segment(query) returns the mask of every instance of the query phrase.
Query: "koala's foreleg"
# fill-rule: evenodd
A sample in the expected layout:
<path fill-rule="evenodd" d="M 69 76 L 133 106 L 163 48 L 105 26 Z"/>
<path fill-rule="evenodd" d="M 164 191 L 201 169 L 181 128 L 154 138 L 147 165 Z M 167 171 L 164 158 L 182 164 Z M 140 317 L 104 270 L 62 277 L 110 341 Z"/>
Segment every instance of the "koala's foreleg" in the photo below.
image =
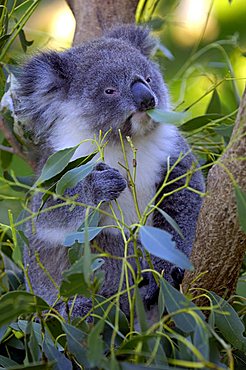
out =
<path fill-rule="evenodd" d="M 34 293 L 45 299 L 50 305 L 54 304 L 57 298 L 59 286 L 62 279 L 62 274 L 69 266 L 68 253 L 67 248 L 62 245 L 66 234 L 70 232 L 76 231 L 83 221 L 86 213 L 86 207 L 78 206 L 70 207 L 60 200 L 56 200 L 49 198 L 45 205 L 45 212 L 43 212 L 36 218 L 34 231 L 31 224 L 28 225 L 26 232 L 30 245 L 24 252 L 24 261 Z M 117 198 L 126 186 L 126 181 L 118 171 L 100 162 L 87 177 L 73 188 L 66 191 L 65 196 L 71 197 L 77 195 L 76 201 L 89 206 L 96 206 L 102 201 L 110 201 Z M 33 198 L 32 205 L 33 211 L 37 212 L 40 206 L 41 196 L 38 195 Z M 54 209 L 52 207 L 59 204 L 62 206 Z M 79 307 L 75 306 L 75 312 L 79 312 Z M 61 308 L 62 314 L 65 307 Z M 80 307 L 80 312 L 85 312 Z M 79 301 L 81 305 L 81 298 Z"/>

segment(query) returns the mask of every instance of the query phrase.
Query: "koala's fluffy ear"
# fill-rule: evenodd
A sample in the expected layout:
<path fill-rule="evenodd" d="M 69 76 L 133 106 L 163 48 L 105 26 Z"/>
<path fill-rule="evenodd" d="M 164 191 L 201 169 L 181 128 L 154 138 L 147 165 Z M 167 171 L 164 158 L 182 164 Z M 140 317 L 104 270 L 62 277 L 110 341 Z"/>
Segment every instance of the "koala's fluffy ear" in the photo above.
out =
<path fill-rule="evenodd" d="M 33 95 L 37 98 L 45 95 L 47 97 L 57 92 L 64 93 L 68 86 L 68 81 L 69 75 L 65 69 L 66 63 L 64 63 L 64 56 L 62 53 L 52 52 L 48 52 L 36 56 L 31 59 L 22 69 L 20 73 L 17 77 L 20 87 L 20 94 L 27 97 Z"/>
<path fill-rule="evenodd" d="M 140 50 L 142 54 L 148 57 L 153 54 L 156 50 L 158 46 L 158 40 L 150 35 L 150 31 L 147 27 L 132 25 L 123 25 L 111 29 L 108 33 L 105 34 L 106 37 L 121 39 L 129 42 L 133 46 Z"/>

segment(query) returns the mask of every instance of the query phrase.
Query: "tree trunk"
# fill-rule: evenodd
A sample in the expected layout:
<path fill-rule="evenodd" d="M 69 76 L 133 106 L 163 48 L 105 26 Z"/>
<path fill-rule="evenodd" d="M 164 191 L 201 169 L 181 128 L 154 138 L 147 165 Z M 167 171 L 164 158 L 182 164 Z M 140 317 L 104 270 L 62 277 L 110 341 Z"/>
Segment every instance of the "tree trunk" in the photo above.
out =
<path fill-rule="evenodd" d="M 72 11 L 76 20 L 76 28 L 73 45 L 76 45 L 101 35 L 104 30 L 121 23 L 134 23 L 135 19 L 135 12 L 138 4 L 138 0 L 108 0 L 104 1 L 98 0 L 66 0 Z"/>
<path fill-rule="evenodd" d="M 245 90 L 241 103 L 233 132 L 228 146 L 225 152 L 217 163 L 213 166 L 209 172 L 207 183 L 207 190 L 208 194 L 204 201 L 198 220 L 196 238 L 191 257 L 195 269 L 193 273 L 187 272 L 184 279 L 184 290 L 186 290 L 194 278 L 206 271 L 195 283 L 192 287 L 196 287 L 214 291 L 221 296 L 229 297 L 235 290 L 240 270 L 246 249 L 246 234 L 240 228 L 233 182 L 240 186 L 243 191 L 246 191 L 246 168 L 245 164 L 246 150 L 246 90 Z M 205 302 L 199 301 L 200 305 Z"/>

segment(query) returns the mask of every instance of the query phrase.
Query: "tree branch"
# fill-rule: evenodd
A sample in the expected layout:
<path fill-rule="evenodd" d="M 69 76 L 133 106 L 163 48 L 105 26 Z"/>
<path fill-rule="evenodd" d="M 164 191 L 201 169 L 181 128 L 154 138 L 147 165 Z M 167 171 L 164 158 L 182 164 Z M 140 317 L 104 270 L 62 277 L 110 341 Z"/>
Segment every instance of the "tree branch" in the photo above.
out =
<path fill-rule="evenodd" d="M 0 132 L 1 130 L 4 136 L 11 146 L 12 147 L 8 147 L 1 145 L 0 146 L 0 150 L 8 151 L 9 152 L 15 154 L 19 156 L 27 162 L 32 168 L 33 169 L 35 169 L 35 161 L 32 160 L 29 154 L 31 153 L 25 153 L 22 147 L 15 137 L 13 132 L 11 131 L 6 123 L 3 118 L 3 117 L 0 116 Z"/>
<path fill-rule="evenodd" d="M 135 12 L 138 4 L 138 0 L 121 0 L 108 0 L 103 2 L 100 0 L 66 0 L 71 9 L 76 19 L 76 28 L 73 45 L 76 45 L 101 35 L 104 30 L 110 28 L 114 25 L 125 23 L 135 23 Z"/>
<path fill-rule="evenodd" d="M 246 191 L 246 167 L 243 163 L 246 158 L 246 90 L 244 91 L 234 129 L 229 143 L 227 149 L 218 162 L 213 166 L 209 172 L 207 183 L 207 187 L 208 195 L 204 201 L 198 220 L 196 238 L 192 251 L 191 260 L 195 268 L 194 273 L 186 272 L 183 283 L 185 291 L 193 279 L 201 273 L 208 271 L 208 273 L 202 275 L 196 282 L 194 287 L 211 290 L 222 296 L 228 297 L 234 293 L 240 270 L 246 249 L 246 235 L 240 228 L 237 212 L 237 208 L 234 187 L 236 183 L 242 190 Z M 205 302 L 199 301 L 199 305 Z"/>

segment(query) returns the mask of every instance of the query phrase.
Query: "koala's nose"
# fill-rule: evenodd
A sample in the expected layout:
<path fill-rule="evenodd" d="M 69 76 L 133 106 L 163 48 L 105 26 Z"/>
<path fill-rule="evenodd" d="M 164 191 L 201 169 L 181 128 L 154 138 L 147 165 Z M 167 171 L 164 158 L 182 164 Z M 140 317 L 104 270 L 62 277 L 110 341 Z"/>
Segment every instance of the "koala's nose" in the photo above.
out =
<path fill-rule="evenodd" d="M 155 107 L 155 98 L 153 94 L 149 88 L 144 83 L 140 81 L 135 81 L 131 86 L 131 91 L 133 95 L 133 98 L 137 106 L 137 107 L 140 111 L 144 111 Z"/>

